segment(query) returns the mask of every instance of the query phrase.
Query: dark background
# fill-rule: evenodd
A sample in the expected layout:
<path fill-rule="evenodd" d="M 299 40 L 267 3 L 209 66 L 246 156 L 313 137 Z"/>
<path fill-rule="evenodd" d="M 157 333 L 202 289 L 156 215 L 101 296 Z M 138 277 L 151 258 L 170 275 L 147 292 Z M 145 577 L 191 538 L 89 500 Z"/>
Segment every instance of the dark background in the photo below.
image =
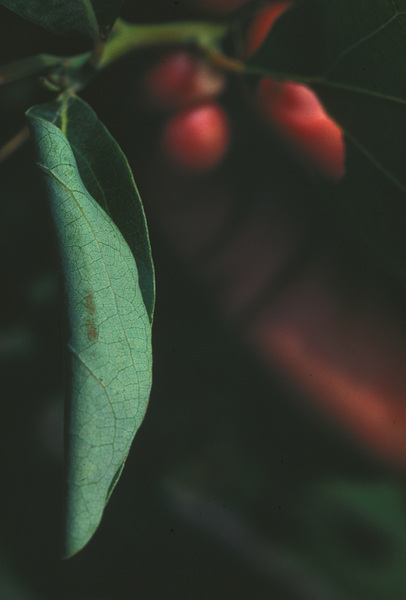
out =
<path fill-rule="evenodd" d="M 142 52 L 103 74 L 83 94 L 128 155 L 149 219 L 158 293 L 154 330 L 154 382 L 149 409 L 97 534 L 78 556 L 68 561 L 60 560 L 63 474 L 62 427 L 64 387 L 64 329 L 62 287 L 55 236 L 47 202 L 29 143 L 0 166 L 1 232 L 1 274 L 0 349 L 2 396 L 0 407 L 0 597 L 21 600 L 118 600 L 163 598 L 198 599 L 275 598 L 279 600 L 401 598 L 406 585 L 406 545 L 405 492 L 402 476 L 370 457 L 328 422 L 302 407 L 293 389 L 276 373 L 265 371 L 242 343 L 239 333 L 223 324 L 209 293 L 175 254 L 149 213 L 149 175 L 162 118 L 144 108 L 136 96 L 140 76 L 155 54 Z M 292 206 L 302 218 L 297 198 L 307 179 L 274 142 L 265 138 L 237 81 L 231 81 L 222 101 L 228 109 L 235 132 L 232 151 L 221 169 L 237 196 L 249 188 L 253 203 L 267 190 L 278 189 L 288 180 Z M 71 54 L 87 49 L 84 40 L 57 37 L 27 23 L 4 9 L 0 9 L 0 63 L 38 53 Z M 31 79 L 0 89 L 0 142 L 5 143 L 24 122 L 24 110 L 49 96 Z M 160 1 L 145 9 L 127 1 L 123 17 L 135 20 L 157 20 L 196 17 L 197 13 L 181 4 Z M 271 175 L 263 150 L 277 162 Z M 216 174 L 207 176 L 204 185 L 216 180 Z M 253 186 L 251 174 L 255 170 L 257 184 Z"/>

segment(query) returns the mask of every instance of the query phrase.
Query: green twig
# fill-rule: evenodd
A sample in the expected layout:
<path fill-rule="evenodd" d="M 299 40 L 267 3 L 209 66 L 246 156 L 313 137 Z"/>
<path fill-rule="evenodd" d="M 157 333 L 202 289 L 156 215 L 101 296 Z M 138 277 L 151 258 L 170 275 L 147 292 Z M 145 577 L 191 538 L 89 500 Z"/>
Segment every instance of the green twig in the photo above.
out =
<path fill-rule="evenodd" d="M 30 136 L 28 126 L 25 126 L 20 130 L 5 144 L 0 148 L 0 162 L 4 161 L 21 147 L 23 146 Z"/>
<path fill-rule="evenodd" d="M 158 24 L 130 24 L 120 19 L 116 23 L 109 37 L 102 32 L 94 30 L 94 46 L 90 52 L 71 57 L 60 57 L 44 54 L 17 61 L 0 67 L 0 84 L 6 83 L 37 74 L 42 76 L 41 81 L 49 89 L 56 92 L 67 90 L 76 92 L 85 86 L 97 71 L 101 70 L 118 60 L 142 48 L 154 46 L 189 45 L 194 47 L 205 56 L 210 63 L 221 70 L 241 72 L 246 69 L 245 64 L 224 54 L 221 49 L 221 42 L 228 30 L 227 25 L 201 22 L 181 22 Z"/>
<path fill-rule="evenodd" d="M 241 70 L 243 66 L 239 62 L 224 55 L 220 49 L 220 42 L 228 30 L 226 25 L 201 22 L 175 22 L 160 24 L 130 24 L 120 19 L 116 23 L 106 47 L 102 58 L 98 65 L 99 70 L 104 68 L 119 59 L 139 49 L 151 46 L 172 45 L 193 45 L 205 55 L 210 62 L 223 69 L 232 70 Z"/>
<path fill-rule="evenodd" d="M 46 54 L 38 55 L 15 61 L 5 65 L 0 66 L 0 85 L 13 82 L 36 74 L 46 70 L 59 64 L 64 60 L 63 58 Z"/>

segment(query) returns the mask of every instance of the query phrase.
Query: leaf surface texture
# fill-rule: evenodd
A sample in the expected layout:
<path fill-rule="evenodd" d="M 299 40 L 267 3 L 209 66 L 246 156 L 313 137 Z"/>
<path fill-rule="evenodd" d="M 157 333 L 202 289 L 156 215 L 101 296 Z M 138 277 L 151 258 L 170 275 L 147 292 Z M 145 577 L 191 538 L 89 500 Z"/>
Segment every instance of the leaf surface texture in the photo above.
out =
<path fill-rule="evenodd" d="M 53 212 L 58 232 L 66 284 L 71 335 L 69 346 L 72 357 L 72 390 L 69 414 L 67 470 L 66 556 L 74 554 L 87 543 L 99 525 L 105 505 L 122 469 L 133 439 L 142 421 L 147 406 L 151 385 L 152 360 L 151 345 L 151 318 L 145 306 L 140 286 L 136 259 L 125 239 L 110 217 L 92 196 L 84 183 L 68 138 L 57 125 L 49 120 L 51 109 L 50 105 L 35 107 L 28 112 L 28 119 L 38 152 L 38 164 L 45 174 Z M 97 165 L 90 158 L 88 163 L 97 169 Z M 67 114 L 62 117 L 66 131 Z M 88 112 L 84 102 L 81 109 Z M 54 121 L 61 117 L 54 114 Z"/>

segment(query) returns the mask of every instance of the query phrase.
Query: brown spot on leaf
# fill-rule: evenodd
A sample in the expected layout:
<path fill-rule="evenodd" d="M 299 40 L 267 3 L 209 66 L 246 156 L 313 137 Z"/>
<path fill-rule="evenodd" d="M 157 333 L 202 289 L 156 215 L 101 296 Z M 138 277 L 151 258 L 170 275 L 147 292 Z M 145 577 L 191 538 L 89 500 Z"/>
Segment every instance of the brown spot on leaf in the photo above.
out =
<path fill-rule="evenodd" d="M 84 300 L 86 309 L 88 316 L 86 320 L 87 338 L 90 342 L 95 342 L 98 338 L 98 331 L 95 322 L 94 316 L 96 313 L 96 307 L 91 293 L 86 296 Z"/>
<path fill-rule="evenodd" d="M 87 311 L 89 314 L 90 315 L 94 315 L 96 312 L 96 307 L 93 298 L 93 296 L 90 292 L 85 298 L 85 304 Z"/>

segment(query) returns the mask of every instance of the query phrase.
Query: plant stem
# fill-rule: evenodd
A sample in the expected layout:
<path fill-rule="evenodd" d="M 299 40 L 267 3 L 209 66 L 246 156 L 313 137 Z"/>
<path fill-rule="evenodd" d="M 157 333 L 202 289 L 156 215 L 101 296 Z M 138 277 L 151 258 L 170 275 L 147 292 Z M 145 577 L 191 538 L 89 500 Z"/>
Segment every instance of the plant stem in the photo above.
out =
<path fill-rule="evenodd" d="M 28 126 L 25 126 L 20 130 L 5 144 L 0 148 L 0 162 L 4 161 L 22 146 L 29 139 L 30 135 L 29 131 Z"/>
<path fill-rule="evenodd" d="M 104 68 L 117 60 L 138 49 L 150 46 L 189 44 L 194 46 L 202 52 L 210 62 L 223 69 L 232 70 L 241 70 L 242 66 L 240 62 L 225 56 L 221 51 L 219 45 L 220 41 L 228 30 L 226 25 L 201 22 L 175 22 L 160 24 L 130 24 L 120 19 L 116 23 L 111 36 L 106 45 L 104 53 L 96 68 L 100 69 Z"/>
<path fill-rule="evenodd" d="M 54 67 L 59 64 L 63 60 L 61 57 L 45 54 L 42 54 L 18 60 L 0 67 L 0 84 L 10 83 L 17 80 L 34 75 L 51 67 Z"/>
<path fill-rule="evenodd" d="M 23 59 L 7 65 L 0 66 L 0 84 L 13 82 L 18 79 L 38 74 L 45 73 L 41 80 L 44 86 L 54 91 L 69 90 L 76 92 L 85 86 L 94 74 L 134 51 L 151 46 L 186 45 L 192 46 L 204 55 L 207 61 L 221 70 L 242 72 L 247 69 L 243 62 L 223 54 L 220 43 L 228 31 L 227 25 L 202 22 L 173 22 L 161 24 L 131 24 L 119 19 L 116 23 L 109 38 L 105 39 L 101 34 L 95 34 L 93 50 L 80 55 L 69 57 L 60 57 L 44 54 Z"/>

